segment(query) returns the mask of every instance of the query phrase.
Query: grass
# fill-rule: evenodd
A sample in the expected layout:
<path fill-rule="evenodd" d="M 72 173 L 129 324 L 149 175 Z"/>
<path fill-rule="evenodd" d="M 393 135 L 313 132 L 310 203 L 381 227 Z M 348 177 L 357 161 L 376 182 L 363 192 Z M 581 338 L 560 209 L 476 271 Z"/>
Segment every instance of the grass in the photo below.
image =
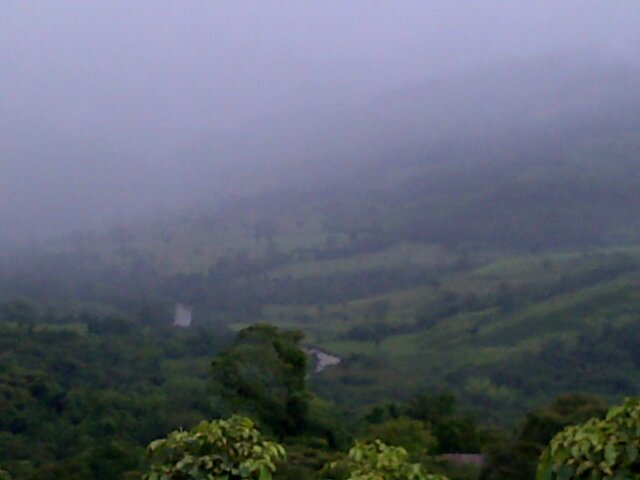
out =
<path fill-rule="evenodd" d="M 421 267 L 432 267 L 437 268 L 452 264 L 455 260 L 455 256 L 441 247 L 437 246 L 402 242 L 382 250 L 371 253 L 356 255 L 339 259 L 304 261 L 291 263 L 274 271 L 271 275 L 276 278 L 287 276 L 298 278 L 321 275 L 353 273 L 383 268 L 406 267 L 414 266 Z"/>
<path fill-rule="evenodd" d="M 385 301 L 389 303 L 388 323 L 410 325 L 418 309 L 437 294 L 437 287 L 421 287 L 355 300 L 339 305 L 327 305 L 322 314 L 313 306 L 270 306 L 265 310 L 267 318 L 279 324 L 303 329 L 312 341 L 346 359 L 341 366 L 324 372 L 315 381 L 318 389 L 335 400 L 366 405 L 379 398 L 403 398 L 415 391 L 450 388 L 453 383 L 462 395 L 515 408 L 517 392 L 482 377 L 468 379 L 464 373 L 470 369 L 489 368 L 501 362 L 508 362 L 527 352 L 537 353 L 551 340 L 574 341 L 587 326 L 625 323 L 635 318 L 640 310 L 640 272 L 631 272 L 578 286 L 570 291 L 556 294 L 507 310 L 491 308 L 482 311 L 464 312 L 444 319 L 428 330 L 416 330 L 387 336 L 378 342 L 346 340 L 343 335 L 352 326 L 368 322 L 367 309 L 376 302 Z M 443 279 L 440 289 L 448 289 L 463 293 L 485 293 L 494 291 L 506 282 L 527 289 L 541 286 L 567 275 L 579 274 L 616 259 L 612 256 L 622 252 L 637 256 L 638 249 L 603 250 L 588 256 L 580 253 L 504 258 L 469 272 L 454 273 Z M 346 320 L 335 318 L 340 313 L 346 314 Z M 295 321 L 302 315 L 307 319 L 302 323 Z"/>
<path fill-rule="evenodd" d="M 428 286 L 398 291 L 319 308 L 311 305 L 272 305 L 264 309 L 265 320 L 286 328 L 300 328 L 306 332 L 309 340 L 339 354 L 396 355 L 420 354 L 426 348 L 437 349 L 454 348 L 453 356 L 459 355 L 456 348 L 476 345 L 480 348 L 509 345 L 528 349 L 539 344 L 542 338 L 580 331 L 586 325 L 597 324 L 604 319 L 622 322 L 627 320 L 634 307 L 621 310 L 616 305 L 635 305 L 640 299 L 635 299 L 629 286 L 639 280 L 635 273 L 571 292 L 540 300 L 511 312 L 501 312 L 494 309 L 457 315 L 443 320 L 430 330 L 387 337 L 376 346 L 371 342 L 347 341 L 342 337 L 353 326 L 367 322 L 371 306 L 379 302 L 387 302 L 389 307 L 385 322 L 392 325 L 411 325 L 418 310 L 437 295 L 437 288 Z M 452 275 L 444 279 L 440 288 L 466 293 L 486 293 L 507 282 L 525 287 L 539 285 L 557 278 L 559 273 L 566 274 L 583 271 L 593 262 L 593 257 L 576 253 L 505 258 L 469 272 Z M 289 267 L 298 269 L 298 275 L 333 271 L 336 261 L 310 262 Z M 402 251 L 413 251 L 414 247 L 397 247 L 370 255 L 371 259 L 396 261 Z M 345 270 L 361 268 L 360 260 L 348 259 L 337 261 Z M 626 252 L 638 253 L 638 249 L 616 249 L 600 252 L 604 255 Z M 426 246 L 424 259 L 428 258 L 427 252 L 431 247 Z"/>
<path fill-rule="evenodd" d="M 440 320 L 428 329 L 415 329 L 415 314 L 447 290 L 464 295 L 491 296 L 506 286 L 516 292 L 543 292 L 545 286 L 553 286 L 566 277 L 578 277 L 615 261 L 615 256 L 621 253 L 640 260 L 640 247 L 604 249 L 586 253 L 574 251 L 540 255 L 507 255 L 502 252 L 470 252 L 473 263 L 466 271 L 452 268 L 460 259 L 460 253 L 432 245 L 402 242 L 380 250 L 336 259 L 294 260 L 269 272 L 269 277 L 299 279 L 345 275 L 383 269 L 417 268 L 437 272 L 437 283 L 398 290 L 389 290 L 380 294 L 327 305 L 269 305 L 262 309 L 262 319 L 282 327 L 304 330 L 307 343 L 316 344 L 346 360 L 339 366 L 322 372 L 314 382 L 329 391 L 328 398 L 341 398 L 348 403 L 365 405 L 381 398 L 398 398 L 423 389 L 440 389 L 454 385 L 473 396 L 484 394 L 504 402 L 512 401 L 513 392 L 483 376 L 473 380 L 464 376 L 468 370 L 509 361 L 525 352 L 538 352 L 550 340 L 572 340 L 586 327 L 606 323 L 620 324 L 632 320 L 640 308 L 639 275 L 631 273 L 585 283 L 546 297 L 538 293 L 531 302 L 509 309 L 492 307 L 481 311 L 465 311 Z M 109 248 L 96 246 L 101 255 L 126 261 L 134 252 L 145 252 L 163 272 L 206 272 L 220 256 L 244 250 L 249 257 L 262 257 L 269 247 L 265 240 L 258 241 L 245 224 L 223 231 L 210 228 L 202 233 L 176 230 L 163 240 L 150 235 L 120 251 L 111 243 Z M 342 237 L 330 238 L 319 222 L 299 227 L 284 228 L 275 235 L 273 245 L 281 252 L 298 253 L 311 248 L 325 248 L 331 241 L 340 244 L 347 240 Z M 346 335 L 353 327 L 379 320 L 396 328 L 396 332 L 377 341 L 354 341 Z M 166 364 L 164 368 L 203 371 L 203 365 L 188 366 Z M 386 313 L 375 320 L 375 305 L 385 304 Z M 252 322 L 253 318 L 231 326 L 238 330 Z"/>

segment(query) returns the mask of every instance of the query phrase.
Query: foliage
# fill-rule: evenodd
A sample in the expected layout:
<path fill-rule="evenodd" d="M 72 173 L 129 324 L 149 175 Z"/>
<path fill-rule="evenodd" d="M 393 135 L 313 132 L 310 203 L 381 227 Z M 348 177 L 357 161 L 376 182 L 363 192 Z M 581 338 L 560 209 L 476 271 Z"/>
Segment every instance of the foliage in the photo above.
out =
<path fill-rule="evenodd" d="M 389 446 L 378 439 L 371 442 L 356 442 L 355 446 L 351 448 L 345 460 L 332 464 L 329 468 L 343 468 L 349 472 L 348 480 L 447 480 L 444 476 L 426 473 L 423 465 L 408 462 L 409 454 L 403 447 Z"/>
<path fill-rule="evenodd" d="M 307 437 L 292 439 L 284 445 L 288 454 L 286 461 L 279 464 L 273 480 L 326 480 L 326 476 L 320 474 L 325 466 L 340 459 L 345 453 L 333 450 L 327 447 L 326 443 L 322 442 L 317 438 Z M 341 480 L 342 476 L 337 477 Z"/>
<path fill-rule="evenodd" d="M 412 418 L 420 420 L 430 427 L 430 434 L 435 438 L 435 453 L 458 453 L 463 452 L 468 453 L 479 452 L 483 439 L 477 421 L 469 415 L 458 411 L 457 401 L 454 395 L 448 394 L 441 394 L 437 395 L 417 395 L 409 403 L 406 414 Z"/>
<path fill-rule="evenodd" d="M 154 441 L 149 445 L 148 450 L 151 462 L 151 470 L 144 476 L 144 480 L 239 480 L 243 479 L 270 480 L 276 468 L 276 463 L 285 457 L 285 448 L 277 443 L 265 440 L 249 418 L 234 416 L 226 420 L 204 421 L 189 431 L 174 431 L 167 438 Z"/>
<path fill-rule="evenodd" d="M 553 438 L 541 458 L 537 474 L 537 480 L 600 479 L 623 479 L 638 478 L 640 474 L 640 397 L 626 399 L 622 405 L 611 408 L 604 419 L 592 419 L 581 425 L 567 427 Z"/>
<path fill-rule="evenodd" d="M 597 135 L 578 131 L 552 138 L 443 151 L 452 162 L 437 168 L 420 161 L 398 162 L 410 168 L 363 183 L 376 187 L 366 193 L 349 182 L 328 192 L 276 194 L 168 221 L 117 229 L 109 234 L 82 234 L 0 255 L 0 299 L 14 299 L 0 306 L 0 463 L 16 478 L 28 480 L 113 480 L 136 474 L 145 444 L 165 433 L 226 411 L 246 413 L 292 445 L 288 478 L 305 478 L 352 440 L 327 424 L 339 424 L 343 432 L 352 427 L 359 412 L 377 402 L 452 388 L 461 404 L 484 421 L 511 428 L 524 412 L 566 391 L 588 392 L 613 401 L 640 389 L 640 294 L 636 285 L 640 276 L 638 207 L 640 203 L 637 169 L 639 139 L 636 119 L 632 128 L 610 121 Z M 490 451 L 485 479 L 529 478 L 544 447 L 559 430 L 600 412 L 595 402 L 573 400 L 533 411 L 517 434 L 487 439 L 474 418 L 453 411 L 453 397 L 425 396 L 369 423 L 374 436 L 416 452 L 422 433 L 415 422 L 404 430 L 398 417 L 408 416 L 420 423 L 438 441 L 431 453 Z M 214 361 L 212 383 L 207 368 L 223 343 L 228 346 L 227 321 L 245 325 L 260 317 L 287 328 L 304 328 L 312 341 L 342 356 L 343 363 L 309 379 L 313 392 L 337 403 L 343 412 L 315 408 L 305 381 L 305 358 L 299 348 L 300 335 L 260 326 L 242 331 L 235 343 Z M 194 327 L 178 333 L 168 328 L 174 301 L 194 306 Z M 470 156 L 493 157 L 480 170 L 458 171 L 455 162 L 474 162 Z M 211 405 L 206 391 L 211 383 L 221 403 Z M 512 161 L 529 156 L 535 143 L 539 161 Z"/>
<path fill-rule="evenodd" d="M 182 425 L 190 425 L 215 414 L 207 401 L 208 363 L 225 339 L 219 329 L 198 327 L 179 331 L 169 327 L 141 325 L 135 318 L 77 308 L 47 308 L 37 305 L 28 309 L 16 308 L 16 301 L 0 309 L 0 379 L 0 463 L 15 478 L 27 480 L 87 479 L 114 480 L 138 469 L 146 443 Z"/>
<path fill-rule="evenodd" d="M 212 374 L 215 388 L 225 410 L 231 412 L 240 412 L 250 415 L 271 428 L 273 432 L 279 435 L 300 433 L 307 426 L 310 395 L 306 387 L 307 359 L 299 344 L 303 335 L 296 331 L 280 331 L 275 327 L 264 324 L 257 324 L 240 331 L 233 346 L 220 354 L 212 363 Z"/>
<path fill-rule="evenodd" d="M 607 408 L 605 403 L 597 397 L 580 394 L 564 394 L 559 396 L 547 406 L 533 410 L 526 415 L 520 436 L 521 440 L 538 445 L 544 448 L 552 438 L 566 426 L 581 423 L 595 417 L 602 417 L 606 412 Z"/>
<path fill-rule="evenodd" d="M 97 311 L 83 306 L 46 306 L 23 300 L 0 307 L 0 351 L 12 353 L 0 356 L 0 463 L 13 477 L 26 480 L 83 479 L 110 480 L 136 477 L 146 444 L 170 431 L 226 412 L 248 413 L 263 427 L 282 438 L 292 455 L 274 476 L 279 479 L 316 478 L 322 465 L 335 459 L 336 452 L 351 442 L 356 430 L 366 439 L 375 438 L 409 450 L 411 462 L 419 461 L 456 479 L 457 473 L 419 451 L 426 431 L 437 441 L 429 444 L 429 453 L 489 451 L 485 480 L 533 478 L 536 459 L 552 436 L 567 424 L 582 422 L 602 409 L 600 403 L 588 398 L 568 397 L 528 415 L 520 434 L 500 441 L 485 436 L 486 429 L 469 416 L 469 397 L 456 391 L 462 410 L 452 395 L 420 395 L 408 404 L 393 404 L 368 416 L 368 429 L 354 430 L 358 415 L 364 413 L 361 404 L 387 396 L 383 386 L 389 379 L 417 393 L 424 387 L 417 383 L 423 365 L 406 355 L 412 377 L 396 369 L 398 357 L 385 350 L 394 339 L 384 339 L 379 356 L 343 357 L 343 363 L 318 375 L 306 371 L 306 360 L 299 347 L 301 334 L 263 325 L 242 330 L 233 344 L 221 325 L 199 326 L 179 331 L 159 324 L 148 311 L 142 318 L 110 309 Z M 633 315 L 636 295 L 627 288 L 614 295 L 584 297 L 589 301 L 563 314 L 582 328 L 582 334 L 557 349 L 542 343 L 542 349 L 527 356 L 515 355 L 500 363 L 485 362 L 483 367 L 473 365 L 475 359 L 461 357 L 450 370 L 447 364 L 467 347 L 495 345 L 518 317 L 497 317 L 490 339 L 482 333 L 473 341 L 463 335 L 456 337 L 457 317 L 423 333 L 424 346 L 433 366 L 433 392 L 445 388 L 440 379 L 463 384 L 465 376 L 481 374 L 502 388 L 506 385 L 516 393 L 511 407 L 515 413 L 565 387 L 584 390 L 611 393 L 610 399 L 620 391 L 632 391 L 637 382 L 638 322 Z M 475 403 L 473 412 L 487 422 L 509 424 L 514 420 L 496 403 Z M 314 342 L 321 342 L 327 324 L 345 326 L 348 320 L 332 319 L 337 306 L 327 306 L 322 322 L 308 323 Z M 355 379 L 364 371 L 372 380 L 372 389 L 361 383 L 351 390 L 336 385 L 335 373 Z M 624 315 L 629 320 L 585 328 L 581 316 Z M 305 384 L 306 375 L 315 392 L 322 381 L 334 381 L 334 389 L 324 397 L 339 400 L 339 406 L 312 395 Z M 213 383 L 208 374 L 211 360 L 224 342 L 228 347 L 214 365 Z M 370 310 L 367 302 L 346 306 L 353 317 Z M 212 406 L 206 393 L 212 383 L 224 401 Z M 572 259 L 582 269 L 585 262 L 605 262 L 605 257 Z M 636 372 L 635 384 L 620 382 L 622 372 Z M 413 332 L 395 346 L 413 348 Z M 392 298 L 390 318 L 396 316 L 398 301 Z M 446 337 L 458 338 L 455 344 L 446 342 Z M 531 330 L 539 327 L 531 321 L 527 323 Z M 406 426 L 404 416 L 413 419 Z"/>
<path fill-rule="evenodd" d="M 400 417 L 388 420 L 384 423 L 372 425 L 369 429 L 368 437 L 380 440 L 386 444 L 396 445 L 405 448 L 411 455 L 419 455 L 424 453 L 437 443 L 428 430 L 423 422 L 406 417 Z"/>
<path fill-rule="evenodd" d="M 0 480 L 11 480 L 11 476 L 4 470 L 0 467 Z"/>
<path fill-rule="evenodd" d="M 488 461 L 482 473 L 482 480 L 504 480 L 521 477 L 526 478 L 534 478 L 539 458 L 544 449 L 551 439 L 566 426 L 584 422 L 591 418 L 603 416 L 606 411 L 606 405 L 599 399 L 591 396 L 575 394 L 565 394 L 559 396 L 551 403 L 528 413 L 516 438 L 500 438 L 495 440 L 488 453 Z"/>

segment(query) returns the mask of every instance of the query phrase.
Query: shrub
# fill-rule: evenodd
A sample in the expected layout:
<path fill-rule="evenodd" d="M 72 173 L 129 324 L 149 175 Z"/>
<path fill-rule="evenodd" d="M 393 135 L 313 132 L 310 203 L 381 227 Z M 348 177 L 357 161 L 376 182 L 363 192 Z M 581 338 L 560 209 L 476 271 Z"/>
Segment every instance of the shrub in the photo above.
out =
<path fill-rule="evenodd" d="M 275 468 L 275 463 L 285 457 L 285 448 L 276 443 L 264 440 L 250 419 L 238 416 L 233 416 L 226 420 L 204 421 L 189 431 L 174 431 L 168 437 L 152 442 L 148 448 L 151 465 L 150 471 L 144 476 L 144 480 L 207 480 L 214 479 L 237 480 L 251 479 L 260 480 L 271 480 Z"/>
<path fill-rule="evenodd" d="M 335 462 L 329 465 L 327 470 L 348 471 L 349 475 L 348 480 L 448 480 L 444 476 L 426 473 L 422 465 L 408 462 L 409 454 L 403 447 L 389 446 L 378 440 L 370 442 L 356 442 L 355 446 L 350 450 L 347 458 L 339 462 Z"/>
<path fill-rule="evenodd" d="M 580 425 L 567 427 L 553 438 L 541 457 L 536 480 L 569 480 L 587 479 L 591 480 L 608 479 L 616 480 L 640 478 L 640 397 L 626 399 L 622 405 L 611 408 L 603 420 L 595 418 Z"/>

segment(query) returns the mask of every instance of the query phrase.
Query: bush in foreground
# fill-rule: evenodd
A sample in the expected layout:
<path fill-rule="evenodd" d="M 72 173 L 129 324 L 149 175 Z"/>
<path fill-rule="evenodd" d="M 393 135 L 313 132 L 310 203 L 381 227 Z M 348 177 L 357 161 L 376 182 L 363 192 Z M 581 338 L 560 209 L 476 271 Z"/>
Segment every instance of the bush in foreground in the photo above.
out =
<path fill-rule="evenodd" d="M 576 426 L 567 427 L 553 438 L 541 458 L 537 474 L 537 480 L 610 480 L 626 480 L 640 478 L 640 397 L 627 399 L 622 405 L 611 408 L 604 419 L 595 418 Z"/>
<path fill-rule="evenodd" d="M 233 416 L 226 420 L 205 421 L 188 431 L 174 431 L 166 438 L 153 441 L 148 448 L 151 465 L 150 471 L 144 476 L 144 480 L 209 480 L 213 479 L 236 480 L 271 480 L 277 462 L 285 458 L 284 446 L 264 439 L 249 418 Z"/>
<path fill-rule="evenodd" d="M 409 454 L 403 447 L 385 445 L 380 439 L 370 442 L 357 442 L 354 447 L 350 450 L 346 459 L 330 464 L 326 470 L 347 471 L 349 475 L 347 480 L 447 480 L 445 476 L 427 473 L 422 465 L 409 462 Z"/>

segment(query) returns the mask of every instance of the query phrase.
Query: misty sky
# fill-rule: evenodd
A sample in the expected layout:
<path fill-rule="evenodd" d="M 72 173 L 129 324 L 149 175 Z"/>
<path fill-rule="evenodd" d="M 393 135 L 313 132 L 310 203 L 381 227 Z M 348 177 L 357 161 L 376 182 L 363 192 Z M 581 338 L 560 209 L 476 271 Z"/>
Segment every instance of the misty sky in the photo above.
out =
<path fill-rule="evenodd" d="M 313 118 L 315 111 L 327 118 L 343 104 L 367 104 L 384 95 L 451 72 L 466 72 L 482 66 L 560 52 L 589 51 L 631 61 L 640 57 L 640 3 L 634 0 L 432 1 L 323 0 L 319 1 L 139 1 L 1 1 L 0 7 L 0 241 L 56 234 L 68 229 L 100 225 L 123 214 L 190 202 L 190 191 L 207 187 L 223 196 L 252 184 L 251 174 L 232 176 L 239 165 L 261 177 L 281 158 L 246 150 L 244 155 L 218 147 L 217 139 L 236 138 L 249 145 L 277 121 L 286 129 L 301 116 Z M 309 145 L 300 142 L 282 162 L 304 162 Z M 193 170 L 179 182 L 174 181 L 180 169 Z M 197 168 L 208 162 L 205 176 Z M 222 153 L 201 154 L 208 149 Z M 312 161 L 322 162 L 319 152 Z"/>

